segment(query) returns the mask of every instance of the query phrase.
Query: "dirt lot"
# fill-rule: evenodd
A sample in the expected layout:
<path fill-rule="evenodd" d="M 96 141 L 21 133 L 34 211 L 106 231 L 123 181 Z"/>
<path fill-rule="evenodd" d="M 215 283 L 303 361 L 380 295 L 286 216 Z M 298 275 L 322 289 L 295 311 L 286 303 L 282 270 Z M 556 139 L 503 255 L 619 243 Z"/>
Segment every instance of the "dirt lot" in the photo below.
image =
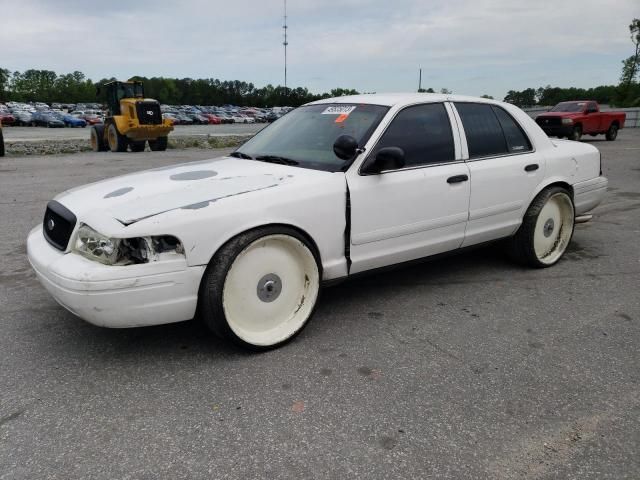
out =
<path fill-rule="evenodd" d="M 0 383 L 0 479 L 314 478 L 638 479 L 640 470 L 640 130 L 622 130 L 617 141 L 586 140 L 601 149 L 611 191 L 591 223 L 578 226 L 568 255 L 555 267 L 542 270 L 523 269 L 508 263 L 497 245 L 327 288 L 312 323 L 294 342 L 279 350 L 258 355 L 241 352 L 219 341 L 194 322 L 140 329 L 110 330 L 90 326 L 58 306 L 36 281 L 25 256 L 25 236 L 42 218 L 46 202 L 57 193 L 72 186 L 145 168 L 210 157 L 211 151 L 196 150 L 133 154 L 88 154 L 0 159 Z"/>

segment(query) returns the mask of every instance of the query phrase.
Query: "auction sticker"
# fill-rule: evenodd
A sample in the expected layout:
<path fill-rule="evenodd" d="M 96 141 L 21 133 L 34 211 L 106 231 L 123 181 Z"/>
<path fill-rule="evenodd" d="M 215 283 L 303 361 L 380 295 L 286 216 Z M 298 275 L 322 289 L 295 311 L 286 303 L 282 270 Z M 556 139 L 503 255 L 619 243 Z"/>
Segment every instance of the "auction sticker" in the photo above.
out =
<path fill-rule="evenodd" d="M 323 112 L 322 110 L 322 114 L 343 115 L 348 115 L 356 109 L 356 106 L 353 106 L 345 105 L 343 106 L 331 106 L 327 107 Z"/>

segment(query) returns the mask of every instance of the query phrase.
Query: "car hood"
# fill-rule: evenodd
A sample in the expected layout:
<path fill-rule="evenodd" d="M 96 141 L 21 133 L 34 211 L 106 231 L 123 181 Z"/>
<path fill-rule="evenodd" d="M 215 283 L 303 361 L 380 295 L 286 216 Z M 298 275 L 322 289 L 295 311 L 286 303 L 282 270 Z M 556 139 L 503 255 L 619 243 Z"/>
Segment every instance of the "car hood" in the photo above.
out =
<path fill-rule="evenodd" d="M 307 182 L 314 177 L 320 178 L 333 174 L 326 172 L 228 157 L 174 165 L 122 176 L 72 189 L 60 194 L 55 199 L 71 210 L 80 220 L 96 213 L 101 213 L 115 219 L 126 226 L 156 215 L 178 209 L 198 209 L 227 198 L 250 194 L 257 191 L 282 188 L 284 185 L 299 182 Z"/>

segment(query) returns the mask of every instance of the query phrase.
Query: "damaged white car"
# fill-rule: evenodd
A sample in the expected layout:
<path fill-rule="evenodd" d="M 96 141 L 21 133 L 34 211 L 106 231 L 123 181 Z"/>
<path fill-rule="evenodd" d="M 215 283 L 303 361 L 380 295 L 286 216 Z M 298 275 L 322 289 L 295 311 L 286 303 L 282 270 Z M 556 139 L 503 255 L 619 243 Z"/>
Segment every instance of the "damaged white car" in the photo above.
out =
<path fill-rule="evenodd" d="M 512 105 L 485 99 L 445 95 L 407 94 L 403 95 L 366 95 L 323 100 L 300 107 L 267 127 L 228 157 L 167 167 L 114 178 L 64 192 L 48 204 L 43 221 L 28 237 L 28 257 L 42 284 L 62 306 L 93 324 L 109 327 L 134 327 L 201 318 L 215 333 L 252 349 L 273 348 L 299 334 L 312 315 L 321 284 L 363 272 L 499 239 L 507 239 L 507 246 L 515 258 L 534 267 L 548 267 L 559 261 L 571 239 L 575 222 L 589 220 L 588 212 L 602 201 L 607 185 L 597 148 L 582 143 L 549 139 L 530 117 Z"/>

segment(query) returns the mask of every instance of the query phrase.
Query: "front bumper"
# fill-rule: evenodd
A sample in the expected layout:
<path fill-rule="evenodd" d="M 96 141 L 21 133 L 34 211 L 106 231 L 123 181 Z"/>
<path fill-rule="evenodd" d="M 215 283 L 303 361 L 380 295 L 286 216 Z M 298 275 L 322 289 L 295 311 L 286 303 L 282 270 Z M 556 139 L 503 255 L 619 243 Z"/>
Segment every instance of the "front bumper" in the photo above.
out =
<path fill-rule="evenodd" d="M 573 131 L 573 125 L 549 126 L 543 125 L 539 125 L 548 136 L 567 137 L 571 135 Z"/>
<path fill-rule="evenodd" d="M 136 327 L 177 322 L 193 318 L 196 309 L 199 285 L 206 266 L 189 267 L 184 259 L 125 266 L 107 266 L 73 253 L 65 253 L 54 248 L 44 238 L 41 225 L 31 231 L 27 240 L 28 259 L 40 282 L 58 303 L 77 316 L 95 325 L 115 328 Z"/>

